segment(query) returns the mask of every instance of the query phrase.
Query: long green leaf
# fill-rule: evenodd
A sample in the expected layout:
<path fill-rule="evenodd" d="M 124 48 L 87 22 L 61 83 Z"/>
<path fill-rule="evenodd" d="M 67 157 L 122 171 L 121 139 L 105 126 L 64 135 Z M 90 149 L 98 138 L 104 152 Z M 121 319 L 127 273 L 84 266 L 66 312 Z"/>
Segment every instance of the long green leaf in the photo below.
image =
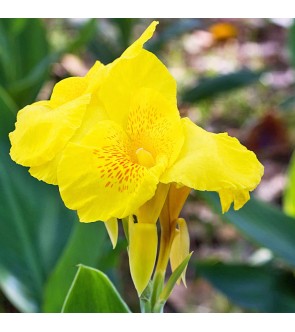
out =
<path fill-rule="evenodd" d="M 48 76 L 49 65 L 51 65 L 52 61 L 46 63 L 46 59 L 50 56 L 49 44 L 47 40 L 45 27 L 42 20 L 29 18 L 17 19 L 1 19 L 0 24 L 0 81 L 2 86 L 9 91 L 9 93 L 20 108 L 34 101 L 44 81 Z M 28 86 L 28 81 L 31 84 Z"/>
<path fill-rule="evenodd" d="M 125 313 L 130 312 L 129 308 L 120 296 L 118 292 L 106 275 L 100 271 L 86 266 L 80 265 L 77 273 L 65 301 L 62 311 L 66 313 Z"/>
<path fill-rule="evenodd" d="M 132 36 L 132 32 L 136 23 L 137 23 L 138 19 L 132 18 L 112 18 L 114 19 L 110 19 L 110 20 L 116 27 L 119 33 L 118 40 L 120 43 L 122 50 L 126 49 L 129 45 L 130 45 Z"/>
<path fill-rule="evenodd" d="M 0 86 L 0 139 L 4 141 L 8 142 L 8 133 L 13 130 L 17 111 L 18 107 L 17 106 L 6 90 Z"/>
<path fill-rule="evenodd" d="M 218 76 L 210 78 L 205 78 L 201 80 L 193 87 L 186 90 L 182 92 L 182 101 L 190 103 L 199 101 L 203 99 L 212 98 L 221 93 L 227 92 L 236 89 L 245 87 L 254 83 L 258 81 L 264 71 L 259 71 L 255 72 L 248 69 L 245 69 L 232 73 Z"/>
<path fill-rule="evenodd" d="M 70 287 L 76 272 L 76 265 L 81 264 L 95 266 L 97 265 L 97 261 L 104 251 L 102 249 L 105 243 L 106 233 L 102 223 L 97 222 L 89 224 L 76 223 L 75 228 L 72 233 L 66 248 L 57 265 L 53 273 L 50 277 L 46 286 L 44 297 L 43 311 L 48 312 L 60 312 L 66 295 Z"/>
<path fill-rule="evenodd" d="M 97 19 L 89 19 L 89 20 L 85 22 L 85 24 L 79 29 L 77 37 L 69 43 L 66 48 L 67 52 L 75 52 L 79 50 L 81 48 L 86 46 L 89 41 L 93 39 L 96 32 L 97 24 Z"/>
<path fill-rule="evenodd" d="M 251 266 L 244 264 L 227 264 L 220 262 L 204 261 L 196 263 L 196 273 L 206 279 L 215 287 L 229 298 L 234 303 L 248 310 L 263 312 L 295 312 L 295 279 L 293 274 L 275 268 L 270 266 Z"/>
<path fill-rule="evenodd" d="M 219 199 L 214 193 L 199 192 L 199 195 L 207 200 L 211 204 L 215 211 L 219 213 L 223 219 L 233 224 L 245 234 L 256 242 L 265 247 L 270 249 L 276 255 L 295 268 L 295 220 L 292 218 L 286 215 L 278 209 L 267 204 L 252 197 L 248 203 L 244 207 L 237 211 L 230 210 L 229 212 L 223 215 L 221 213 Z"/>
<path fill-rule="evenodd" d="M 160 298 L 159 298 L 161 302 L 165 303 L 169 297 L 176 283 L 179 279 L 186 268 L 193 252 L 191 252 L 182 262 L 175 270 L 171 275 L 166 284 L 161 294 L 160 293 Z"/>
<path fill-rule="evenodd" d="M 47 277 L 55 265 L 66 243 L 76 216 L 73 212 L 66 209 L 60 198 L 57 188 L 38 181 L 30 176 L 25 168 L 17 165 L 10 160 L 7 144 L 0 142 L 0 268 L 0 283 L 4 293 L 8 296 L 10 301 L 22 311 L 30 311 L 33 306 L 35 311 L 40 311 L 44 284 Z M 11 289 L 11 280 L 15 280 L 14 284 L 20 285 L 19 289 L 22 297 L 27 298 L 27 303 L 32 303 L 27 308 L 18 302 L 18 298 L 9 296 Z"/>

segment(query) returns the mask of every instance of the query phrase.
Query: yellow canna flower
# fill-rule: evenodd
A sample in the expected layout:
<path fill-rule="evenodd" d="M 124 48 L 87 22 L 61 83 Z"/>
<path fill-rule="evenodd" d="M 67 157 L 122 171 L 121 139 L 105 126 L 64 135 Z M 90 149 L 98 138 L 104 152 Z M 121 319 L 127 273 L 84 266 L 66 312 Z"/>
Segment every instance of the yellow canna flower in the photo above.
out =
<path fill-rule="evenodd" d="M 161 61 L 153 54 L 143 49 L 144 43 L 153 35 L 157 22 L 153 22 L 140 37 L 114 62 L 105 66 L 97 62 L 84 78 L 69 78 L 57 84 L 49 101 L 38 102 L 26 107 L 19 112 L 15 131 L 10 134 L 12 160 L 29 167 L 32 175 L 49 183 L 58 184 L 61 196 L 67 207 L 77 211 L 81 222 L 105 221 L 114 247 L 117 241 L 118 229 L 116 218 L 128 220 L 130 270 L 136 288 L 139 294 L 143 292 L 153 272 L 157 254 L 157 218 L 161 215 L 161 244 L 157 266 L 163 275 L 172 248 L 171 263 L 175 269 L 188 251 L 188 237 L 185 222 L 178 217 L 190 189 L 215 191 L 219 194 L 223 212 L 227 211 L 233 201 L 235 210 L 241 208 L 249 198 L 249 194 L 259 183 L 264 169 L 253 153 L 240 144 L 238 140 L 227 135 L 210 133 L 197 126 L 187 118 L 181 119 L 177 108 L 175 80 Z M 183 251 L 177 256 L 177 250 Z"/>

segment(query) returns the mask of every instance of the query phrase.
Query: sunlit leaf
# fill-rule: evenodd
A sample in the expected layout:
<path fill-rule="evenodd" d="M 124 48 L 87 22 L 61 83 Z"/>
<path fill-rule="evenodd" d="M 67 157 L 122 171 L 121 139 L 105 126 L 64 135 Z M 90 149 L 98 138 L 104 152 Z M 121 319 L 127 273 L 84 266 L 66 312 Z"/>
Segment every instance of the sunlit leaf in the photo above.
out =
<path fill-rule="evenodd" d="M 127 313 L 131 311 L 121 297 L 116 289 L 106 275 L 100 271 L 86 266 L 80 265 L 78 269 L 77 273 L 66 298 L 62 311 L 68 313 Z"/>

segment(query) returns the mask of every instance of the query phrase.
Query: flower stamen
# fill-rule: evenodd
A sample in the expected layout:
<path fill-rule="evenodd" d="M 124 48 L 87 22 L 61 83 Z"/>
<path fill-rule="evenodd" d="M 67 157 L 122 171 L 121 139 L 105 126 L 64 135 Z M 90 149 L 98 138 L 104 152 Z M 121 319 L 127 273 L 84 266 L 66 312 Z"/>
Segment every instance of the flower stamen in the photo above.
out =
<path fill-rule="evenodd" d="M 155 161 L 151 153 L 144 149 L 144 148 L 140 148 L 136 150 L 136 155 L 138 163 L 143 166 L 149 168 L 154 166 L 155 165 Z"/>

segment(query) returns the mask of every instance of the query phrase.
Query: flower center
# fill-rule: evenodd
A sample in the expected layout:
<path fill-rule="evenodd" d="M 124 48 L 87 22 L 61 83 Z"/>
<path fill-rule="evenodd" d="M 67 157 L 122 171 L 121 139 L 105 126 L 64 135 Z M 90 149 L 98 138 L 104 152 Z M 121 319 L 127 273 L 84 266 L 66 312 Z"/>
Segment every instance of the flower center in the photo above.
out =
<path fill-rule="evenodd" d="M 140 148 L 136 150 L 136 154 L 137 160 L 139 164 L 148 168 L 152 167 L 155 165 L 155 161 L 151 153 L 144 149 L 144 148 Z"/>

